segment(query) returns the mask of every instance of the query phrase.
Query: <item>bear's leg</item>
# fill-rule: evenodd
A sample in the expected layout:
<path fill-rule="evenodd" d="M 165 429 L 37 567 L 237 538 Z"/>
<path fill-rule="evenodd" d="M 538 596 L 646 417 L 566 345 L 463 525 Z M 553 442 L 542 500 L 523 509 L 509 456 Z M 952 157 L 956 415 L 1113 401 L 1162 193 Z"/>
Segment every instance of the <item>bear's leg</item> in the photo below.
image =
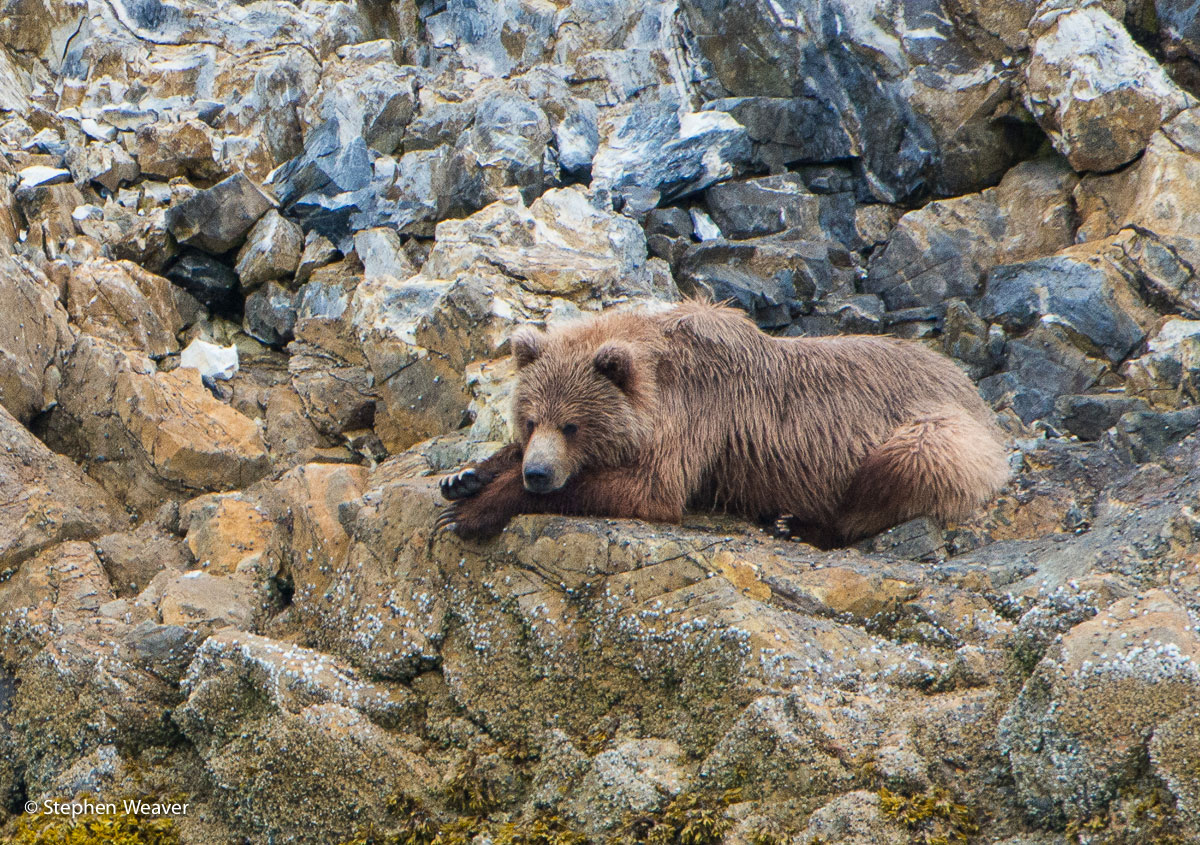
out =
<path fill-rule="evenodd" d="M 895 429 L 890 438 L 868 454 L 850 482 L 835 526 L 843 543 L 853 542 L 919 516 L 930 516 L 944 522 L 962 520 L 998 492 L 1008 478 L 1009 470 L 1004 450 L 988 428 L 964 412 L 952 409 L 925 415 Z"/>
<path fill-rule="evenodd" d="M 448 501 L 453 501 L 474 496 L 497 476 L 504 471 L 520 464 L 522 460 L 522 451 L 520 445 L 514 443 L 504 447 L 477 465 L 466 469 L 456 474 L 443 478 L 439 485 L 442 496 Z"/>
<path fill-rule="evenodd" d="M 486 538 L 495 535 L 515 516 L 522 513 L 553 513 L 570 515 L 644 519 L 654 521 L 679 522 L 682 517 L 683 503 L 682 484 L 655 484 L 650 481 L 651 473 L 644 469 L 625 467 L 590 469 L 587 474 L 571 480 L 561 489 L 550 493 L 531 493 L 524 488 L 520 461 L 514 461 L 511 466 L 501 470 L 474 495 L 454 501 L 438 520 L 438 527 L 446 527 L 463 537 Z"/>

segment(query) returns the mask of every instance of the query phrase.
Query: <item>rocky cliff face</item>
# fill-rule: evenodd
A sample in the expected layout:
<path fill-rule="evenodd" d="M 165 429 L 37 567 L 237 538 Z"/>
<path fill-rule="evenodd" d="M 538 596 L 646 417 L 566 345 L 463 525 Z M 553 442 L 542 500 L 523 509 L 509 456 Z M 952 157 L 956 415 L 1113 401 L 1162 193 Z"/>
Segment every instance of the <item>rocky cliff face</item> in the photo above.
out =
<path fill-rule="evenodd" d="M 0 823 L 13 841 L 469 843 L 1162 843 L 1200 840 L 1200 280 L 1200 46 L 1195 6 L 1170 0 L 1007 2 L 392 0 L 202 3 L 197 0 L 4 0 L 0 5 L 0 707 Z M 1014 483 L 969 525 L 907 524 L 852 549 L 821 553 L 739 521 L 697 515 L 680 526 L 525 516 L 487 545 L 430 534 L 439 506 L 433 478 L 506 440 L 510 330 L 615 305 L 672 301 L 693 291 L 731 300 L 776 334 L 889 333 L 920 339 L 958 360 L 1012 434 Z M 187 814 L 49 815 L 41 802 L 85 797 L 186 801 Z"/>

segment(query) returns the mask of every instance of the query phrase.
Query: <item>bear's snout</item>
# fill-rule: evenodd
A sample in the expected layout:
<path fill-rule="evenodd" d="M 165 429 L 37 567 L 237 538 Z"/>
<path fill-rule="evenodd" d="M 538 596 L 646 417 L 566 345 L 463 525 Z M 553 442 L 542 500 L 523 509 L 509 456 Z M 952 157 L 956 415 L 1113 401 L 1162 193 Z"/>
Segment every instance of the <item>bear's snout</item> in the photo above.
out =
<path fill-rule="evenodd" d="M 554 474 L 552 468 L 546 465 L 537 464 L 525 466 L 523 472 L 524 485 L 529 492 L 540 493 L 549 492 L 554 489 Z"/>
<path fill-rule="evenodd" d="M 564 485 L 570 476 L 569 461 L 565 439 L 557 430 L 539 426 L 533 433 L 525 450 L 522 475 L 525 489 L 533 493 L 547 493 L 555 491 Z"/>

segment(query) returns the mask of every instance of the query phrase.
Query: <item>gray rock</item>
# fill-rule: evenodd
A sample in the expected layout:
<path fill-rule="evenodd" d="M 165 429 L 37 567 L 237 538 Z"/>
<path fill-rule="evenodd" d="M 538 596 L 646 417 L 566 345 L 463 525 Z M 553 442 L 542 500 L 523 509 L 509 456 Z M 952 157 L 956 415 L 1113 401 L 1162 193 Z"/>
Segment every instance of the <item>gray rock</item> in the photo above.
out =
<path fill-rule="evenodd" d="M 1008 341 L 1007 355 L 1002 372 L 982 379 L 978 384 L 982 395 L 997 408 L 1010 406 L 1025 423 L 1051 416 L 1057 396 L 1081 393 L 1092 387 L 1107 369 L 1102 362 L 1090 357 L 1074 343 L 1075 337 L 1066 327 L 1053 323 L 1041 323 L 1023 337 Z"/>
<path fill-rule="evenodd" d="M 195 247 L 215 255 L 221 255 L 237 247 L 257 221 L 274 205 L 273 200 L 243 174 L 238 173 L 170 208 L 167 213 L 167 227 L 181 244 Z"/>
<path fill-rule="evenodd" d="M 304 236 L 299 226 L 272 209 L 261 218 L 250 231 L 244 244 L 238 254 L 235 266 L 242 292 L 250 292 L 264 282 L 286 278 L 295 274 L 300 262 Z"/>
<path fill-rule="evenodd" d="M 1055 401 L 1055 421 L 1083 441 L 1095 441 L 1115 425 L 1126 413 L 1143 412 L 1151 410 L 1144 400 L 1117 393 L 1111 394 L 1063 395 Z"/>
<path fill-rule="evenodd" d="M 748 96 L 713 100 L 704 104 L 703 109 L 727 112 L 743 125 L 754 144 L 754 159 L 775 172 L 801 162 L 846 160 L 856 156 L 854 139 L 827 102 L 815 97 L 785 97 Z"/>
<path fill-rule="evenodd" d="M 309 232 L 305 238 L 304 245 L 296 271 L 295 280 L 296 285 L 303 285 L 308 281 L 314 270 L 329 265 L 342 256 L 339 250 L 328 239 L 316 232 Z"/>
<path fill-rule="evenodd" d="M 789 229 L 802 229 L 811 238 L 832 237 L 849 250 L 861 246 L 854 227 L 854 197 L 849 194 L 816 195 L 809 191 L 802 178 L 794 173 L 742 181 L 726 182 L 712 186 L 705 193 L 706 205 L 724 236 L 734 240 L 774 234 Z"/>
<path fill-rule="evenodd" d="M 1109 267 L 1090 262 L 1083 256 L 1063 255 L 997 267 L 988 274 L 986 293 L 980 305 L 980 314 L 986 319 L 998 322 L 1010 333 L 1025 332 L 1044 317 L 1051 317 L 1083 336 L 1110 361 L 1115 363 L 1123 360 L 1146 338 L 1146 329 L 1138 322 L 1144 308 L 1121 275 Z"/>
<path fill-rule="evenodd" d="M 1200 430 L 1200 406 L 1193 406 L 1179 410 L 1163 412 L 1133 411 L 1125 414 L 1118 421 L 1115 434 L 1116 443 L 1134 462 L 1143 463 L 1162 458 L 1170 447 Z"/>
<path fill-rule="evenodd" d="M 737 174 L 750 161 L 751 145 L 745 129 L 727 114 L 715 111 L 695 112 L 679 116 L 677 103 L 667 100 L 635 103 L 612 111 L 602 121 L 600 146 L 592 162 L 593 185 L 618 193 L 633 188 L 650 188 L 660 192 L 664 202 L 670 202 Z"/>
<path fill-rule="evenodd" d="M 240 302 L 238 277 L 232 268 L 207 253 L 196 250 L 184 250 L 166 272 L 167 278 L 209 308 L 219 312 L 228 313 L 235 311 Z"/>
<path fill-rule="evenodd" d="M 296 319 L 298 294 L 272 281 L 260 287 L 245 300 L 243 326 L 246 333 L 268 345 L 282 347 L 293 339 Z"/>
<path fill-rule="evenodd" d="M 1072 245 L 1076 215 L 1071 194 L 1077 179 L 1060 157 L 1024 162 L 1011 169 L 998 186 L 973 195 L 932 202 L 901 217 L 884 248 L 872 254 L 864 290 L 881 295 L 891 310 L 936 304 L 954 298 L 974 298 L 981 290 L 987 272 L 996 265 L 1041 257 Z"/>
<path fill-rule="evenodd" d="M 848 256 L 834 248 L 787 233 L 738 241 L 714 240 L 693 245 L 681 259 L 678 269 L 680 284 L 686 289 L 703 292 L 717 300 L 729 299 L 753 316 L 762 327 L 777 327 L 786 325 L 803 310 L 835 288 L 852 287 Z"/>

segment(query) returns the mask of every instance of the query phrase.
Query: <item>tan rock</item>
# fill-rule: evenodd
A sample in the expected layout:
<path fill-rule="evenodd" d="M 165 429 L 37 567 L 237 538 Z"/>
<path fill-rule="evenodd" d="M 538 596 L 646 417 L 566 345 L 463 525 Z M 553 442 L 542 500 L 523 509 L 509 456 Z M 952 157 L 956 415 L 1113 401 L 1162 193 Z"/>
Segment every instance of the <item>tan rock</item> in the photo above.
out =
<path fill-rule="evenodd" d="M 170 282 L 128 261 L 114 262 L 100 260 L 86 263 L 73 269 L 68 283 L 67 306 L 72 322 L 84 333 L 108 340 L 123 348 L 158 358 L 179 351 L 176 335 L 183 327 L 172 295 Z"/>
<path fill-rule="evenodd" d="M 3 408 L 0 408 L 0 501 L 0 566 L 8 571 L 28 557 L 59 542 L 96 536 L 124 527 L 128 518 L 107 493 L 68 460 L 47 448 Z"/>
<path fill-rule="evenodd" d="M 165 533 L 152 523 L 144 523 L 133 530 L 105 535 L 94 541 L 94 546 L 112 585 L 113 592 L 119 596 L 137 595 L 162 570 L 185 570 L 193 566 L 193 559 L 186 545 L 176 536 Z"/>
<path fill-rule="evenodd" d="M 159 608 L 163 624 L 189 627 L 220 628 L 231 626 L 239 630 L 249 630 L 255 625 L 259 603 L 253 589 L 235 578 L 210 575 L 200 570 L 191 570 L 173 578 L 165 584 Z"/>
<path fill-rule="evenodd" d="M 151 123 L 137 130 L 132 152 L 143 175 L 168 180 L 182 175 L 203 182 L 215 183 L 224 175 L 224 167 L 217 163 L 211 127 L 194 118 L 176 123 Z"/>
<path fill-rule="evenodd" d="M 1050 6 L 1035 23 L 1030 60 L 1026 68 L 1027 104 L 1058 149 L 1077 171 L 1110 171 L 1137 157 L 1163 123 L 1195 102 L 1177 87 L 1162 69 L 1101 6 L 1091 5 L 1076 9 L 1061 9 Z"/>
<path fill-rule="evenodd" d="M 195 498 L 181 507 L 180 520 L 186 531 L 187 546 L 198 566 L 213 575 L 239 575 L 253 583 L 257 573 L 275 574 L 279 568 L 279 530 L 265 509 L 243 493 L 212 494 Z"/>
<path fill-rule="evenodd" d="M 67 542 L 50 548 L 23 562 L 17 572 L 0 586 L 0 651 L 6 667 L 19 667 L 55 637 L 65 635 L 80 636 L 84 629 L 102 624 L 96 618 L 100 606 L 114 597 L 108 578 L 90 544 L 85 542 Z"/>
<path fill-rule="evenodd" d="M 62 449 L 89 463 L 92 474 L 118 498 L 137 511 L 157 508 L 165 498 L 181 498 L 195 491 L 241 488 L 265 473 L 269 465 L 259 425 L 213 397 L 201 383 L 199 372 L 187 367 L 160 374 L 149 360 L 136 353 L 126 353 L 104 340 L 85 336 L 76 345 L 68 362 L 64 393 L 51 424 L 51 435 Z"/>
<path fill-rule="evenodd" d="M 56 293 L 47 277 L 24 260 L 4 254 L 0 256 L 0 295 L 7 304 L 0 312 L 0 403 L 19 420 L 26 422 L 35 414 L 47 408 L 54 400 L 61 376 L 62 357 L 72 341 L 66 313 L 57 301 Z"/>

